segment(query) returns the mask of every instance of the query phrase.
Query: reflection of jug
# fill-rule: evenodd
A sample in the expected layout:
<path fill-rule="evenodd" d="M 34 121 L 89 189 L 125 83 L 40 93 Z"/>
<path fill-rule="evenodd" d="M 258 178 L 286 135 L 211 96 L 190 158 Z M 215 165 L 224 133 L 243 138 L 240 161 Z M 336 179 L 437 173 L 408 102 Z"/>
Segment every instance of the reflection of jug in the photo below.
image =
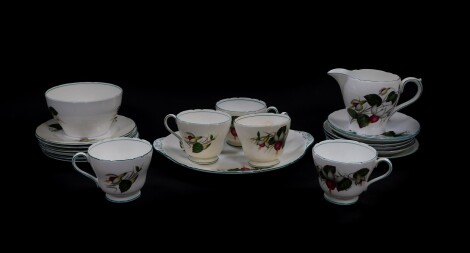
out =
<path fill-rule="evenodd" d="M 328 74 L 335 78 L 340 85 L 343 98 L 347 111 L 350 117 L 350 125 L 349 129 L 359 134 L 370 135 L 378 135 L 383 134 L 387 123 L 392 114 L 416 101 L 420 96 L 422 92 L 422 88 L 421 79 L 410 77 L 406 78 L 402 81 L 398 75 L 378 70 L 371 69 L 349 70 L 337 68 L 329 71 Z M 397 106 L 399 98 L 404 89 L 404 87 L 408 82 L 412 82 L 416 84 L 418 89 L 416 95 L 409 100 Z"/>

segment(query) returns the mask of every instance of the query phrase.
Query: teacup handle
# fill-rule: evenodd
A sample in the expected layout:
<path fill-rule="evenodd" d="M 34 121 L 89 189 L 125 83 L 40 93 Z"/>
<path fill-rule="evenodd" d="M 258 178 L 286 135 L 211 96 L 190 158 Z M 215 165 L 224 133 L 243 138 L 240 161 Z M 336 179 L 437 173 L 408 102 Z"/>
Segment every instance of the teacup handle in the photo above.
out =
<path fill-rule="evenodd" d="M 277 108 L 273 106 L 271 106 L 267 108 L 267 112 L 272 111 L 276 114 L 278 114 L 279 113 Z"/>
<path fill-rule="evenodd" d="M 380 180 L 385 178 L 386 177 L 391 174 L 393 166 L 390 160 L 386 158 L 378 158 L 375 165 L 376 167 L 380 162 L 384 162 L 388 164 L 388 169 L 386 173 L 380 176 L 373 179 L 367 183 L 367 187 L 371 185 L 371 184 L 376 182 Z"/>
<path fill-rule="evenodd" d="M 421 79 L 419 79 L 412 77 L 406 77 L 402 82 L 399 93 L 400 92 L 401 94 L 404 90 L 405 85 L 410 82 L 415 83 L 418 89 L 414 97 L 407 101 L 397 106 L 393 112 L 396 112 L 413 103 L 420 97 L 423 89 L 422 86 Z"/>
<path fill-rule="evenodd" d="M 168 122 L 167 122 L 169 118 L 174 118 L 176 122 L 176 116 L 173 114 L 169 114 L 165 116 L 164 120 L 164 124 L 166 128 L 170 133 L 174 135 L 178 138 L 180 142 L 180 146 L 182 147 L 182 140 L 181 136 L 180 136 L 173 131 L 168 125 Z"/>
<path fill-rule="evenodd" d="M 72 164 L 73 166 L 78 172 L 94 181 L 98 187 L 98 180 L 97 178 L 82 170 L 78 167 L 76 163 L 76 159 L 81 156 L 84 156 L 87 160 L 88 163 L 88 155 L 86 153 L 80 152 L 74 155 L 72 159 Z"/>

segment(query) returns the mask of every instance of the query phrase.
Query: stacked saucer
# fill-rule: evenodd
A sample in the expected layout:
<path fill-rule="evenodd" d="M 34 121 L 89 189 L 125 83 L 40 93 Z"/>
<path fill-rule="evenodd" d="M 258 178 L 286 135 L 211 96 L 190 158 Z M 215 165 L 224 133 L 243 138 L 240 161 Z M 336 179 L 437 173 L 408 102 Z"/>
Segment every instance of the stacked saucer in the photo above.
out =
<path fill-rule="evenodd" d="M 420 123 L 411 117 L 399 112 L 394 113 L 387 124 L 384 134 L 380 135 L 361 135 L 349 130 L 349 116 L 345 108 L 331 113 L 323 125 L 324 132 L 327 139 L 349 139 L 365 143 L 375 148 L 378 152 L 379 157 L 395 158 L 409 155 L 417 151 L 419 147 L 419 143 L 416 137 L 420 130 Z"/>
<path fill-rule="evenodd" d="M 79 139 L 65 135 L 65 133 L 55 119 L 48 120 L 37 127 L 36 134 L 40 148 L 45 155 L 53 159 L 70 162 L 73 156 L 78 152 L 87 152 L 89 146 L 99 141 L 110 138 L 123 137 L 138 138 L 139 136 L 135 122 L 131 119 L 120 115 L 118 115 L 110 130 L 104 135 L 91 139 L 86 138 L 84 139 Z M 76 161 L 85 161 L 85 157 L 79 157 Z"/>

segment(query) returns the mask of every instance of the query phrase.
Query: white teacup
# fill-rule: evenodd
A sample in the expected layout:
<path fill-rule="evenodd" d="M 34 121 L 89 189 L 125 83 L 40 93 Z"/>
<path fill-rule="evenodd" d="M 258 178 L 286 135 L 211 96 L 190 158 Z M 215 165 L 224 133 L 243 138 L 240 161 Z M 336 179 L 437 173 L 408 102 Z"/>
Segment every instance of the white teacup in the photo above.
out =
<path fill-rule="evenodd" d="M 141 194 L 141 190 L 146 180 L 147 170 L 150 164 L 153 151 L 152 146 L 148 141 L 140 139 L 120 137 L 122 138 L 107 139 L 96 143 L 88 147 L 88 154 L 80 152 L 74 155 L 72 159 L 72 163 L 75 169 L 82 174 L 91 179 L 106 193 L 106 198 L 113 202 L 128 202 L 138 198 Z M 81 170 L 76 163 L 76 159 L 81 156 L 85 156 L 92 167 L 96 177 L 93 176 Z"/>
<path fill-rule="evenodd" d="M 70 83 L 56 86 L 46 91 L 45 95 L 48 108 L 52 115 L 58 122 L 64 131 L 66 135 L 80 139 L 85 138 L 94 138 L 105 134 L 109 131 L 117 116 L 118 110 L 121 104 L 123 92 L 121 88 L 113 84 L 97 82 L 79 82 L 75 83 Z"/>
<path fill-rule="evenodd" d="M 199 164 L 213 164 L 219 159 L 218 155 L 222 152 L 224 145 L 224 141 L 230 126 L 231 118 L 229 114 L 219 111 L 206 109 L 202 110 L 199 109 L 195 110 L 189 110 L 181 112 L 175 116 L 174 114 L 168 114 L 164 120 L 164 124 L 168 131 L 177 137 L 180 141 L 180 145 L 189 156 L 189 159 L 193 162 Z M 175 133 L 168 125 L 168 118 L 175 118 L 179 132 L 180 133 Z"/>
<path fill-rule="evenodd" d="M 229 98 L 221 100 L 216 103 L 216 110 L 225 112 L 232 116 L 232 122 L 228 133 L 226 139 L 227 143 L 233 146 L 241 147 L 241 143 L 239 140 L 238 135 L 235 128 L 233 124 L 234 121 L 237 117 L 250 114 L 263 113 L 271 111 L 278 113 L 277 108 L 273 106 L 267 107 L 265 102 L 260 100 L 250 98 L 241 97 L 237 98 Z"/>
<path fill-rule="evenodd" d="M 324 192 L 325 199 L 333 203 L 343 205 L 347 205 L 355 203 L 358 199 L 360 194 L 367 189 L 369 185 L 388 176 L 392 170 L 392 164 L 388 158 L 381 158 L 377 159 L 377 151 L 372 147 L 366 144 L 349 140 L 338 139 L 336 140 L 327 140 L 316 144 L 312 150 L 314 162 L 319 176 L 319 183 Z M 369 181 L 368 180 L 372 172 L 380 162 L 385 162 L 389 165 L 386 173 Z"/>
<path fill-rule="evenodd" d="M 266 113 L 260 113 L 258 114 L 252 114 L 239 117 L 234 121 L 234 125 L 238 134 L 245 155 L 248 159 L 251 166 L 259 168 L 265 168 L 274 166 L 280 162 L 279 158 L 282 154 L 285 148 L 284 146 L 289 132 L 291 121 L 290 117 L 284 113 L 280 114 Z"/>

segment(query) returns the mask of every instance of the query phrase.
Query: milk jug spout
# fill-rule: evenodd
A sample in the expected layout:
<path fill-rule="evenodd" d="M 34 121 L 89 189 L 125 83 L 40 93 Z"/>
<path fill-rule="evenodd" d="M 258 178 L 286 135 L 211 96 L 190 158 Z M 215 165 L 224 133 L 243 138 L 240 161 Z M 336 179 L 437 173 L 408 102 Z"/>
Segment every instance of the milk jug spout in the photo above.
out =
<path fill-rule="evenodd" d="M 345 84 L 349 77 L 350 70 L 340 68 L 336 68 L 329 71 L 328 74 L 333 77 L 337 81 L 341 88 L 342 91 L 343 89 Z"/>

